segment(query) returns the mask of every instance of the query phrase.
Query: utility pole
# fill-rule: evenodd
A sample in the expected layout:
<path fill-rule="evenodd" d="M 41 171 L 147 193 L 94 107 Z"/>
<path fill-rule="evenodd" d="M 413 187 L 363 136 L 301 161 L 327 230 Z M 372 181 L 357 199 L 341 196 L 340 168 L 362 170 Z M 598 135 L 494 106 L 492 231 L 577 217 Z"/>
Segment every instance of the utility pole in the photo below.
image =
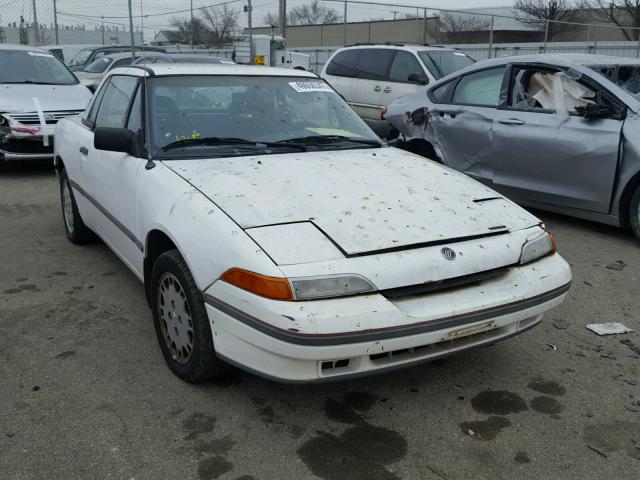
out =
<path fill-rule="evenodd" d="M 344 3 L 344 11 L 343 20 L 344 28 L 343 37 L 344 35 L 343 41 L 343 45 L 346 46 L 347 44 L 347 8 L 348 3 L 347 0 L 345 0 Z"/>
<path fill-rule="evenodd" d="M 397 16 L 397 14 L 400 12 L 397 10 L 392 10 L 391 13 L 393 13 L 393 20 L 396 20 Z"/>
<path fill-rule="evenodd" d="M 58 45 L 59 43 L 59 34 L 57 16 L 57 0 L 53 0 L 53 8 L 54 20 L 55 40 L 55 44 Z"/>
<path fill-rule="evenodd" d="M 250 64 L 254 64 L 255 60 L 254 55 L 253 32 L 252 21 L 252 5 L 251 0 L 247 0 L 247 5 L 244 7 L 248 15 L 248 19 L 249 41 L 249 50 Z"/>
<path fill-rule="evenodd" d="M 140 6 L 141 26 L 141 41 L 140 43 L 144 45 L 144 24 L 143 5 L 143 0 L 140 0 Z"/>
<path fill-rule="evenodd" d="M 194 26 L 193 5 L 193 0 L 190 0 L 190 40 L 191 48 L 193 51 L 194 47 Z"/>
<path fill-rule="evenodd" d="M 32 0 L 33 18 L 33 25 L 35 37 L 35 44 L 37 47 L 40 43 L 39 26 L 37 18 L 36 0 Z"/>
<path fill-rule="evenodd" d="M 102 41 L 102 45 L 105 45 L 105 37 L 104 20 L 104 16 L 101 16 L 101 25 Z"/>
<path fill-rule="evenodd" d="M 131 51 L 132 63 L 135 58 L 135 41 L 133 27 L 132 3 L 132 0 L 128 0 L 129 21 L 130 31 Z"/>
<path fill-rule="evenodd" d="M 286 0 L 279 0 L 279 25 L 280 35 L 284 38 L 286 38 L 287 18 L 287 7 Z"/>

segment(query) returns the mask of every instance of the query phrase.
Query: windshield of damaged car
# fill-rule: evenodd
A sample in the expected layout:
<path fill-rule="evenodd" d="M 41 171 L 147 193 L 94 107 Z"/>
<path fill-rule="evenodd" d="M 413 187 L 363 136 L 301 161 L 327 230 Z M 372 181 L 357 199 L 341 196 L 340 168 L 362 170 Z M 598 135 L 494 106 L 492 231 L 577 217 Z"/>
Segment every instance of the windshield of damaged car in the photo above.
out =
<path fill-rule="evenodd" d="M 108 66 L 113 62 L 112 58 L 105 56 L 98 58 L 85 67 L 82 71 L 89 73 L 101 73 L 105 72 Z"/>
<path fill-rule="evenodd" d="M 221 156 L 233 154 L 252 154 L 251 150 L 266 153 L 282 153 L 288 149 L 300 151 L 316 149 L 370 148 L 380 146 L 380 140 L 329 85 L 320 79 L 299 77 L 238 76 L 209 76 L 162 77 L 149 79 L 148 96 L 151 152 L 162 157 L 189 156 Z"/>
<path fill-rule="evenodd" d="M 623 64 L 621 65 L 601 65 L 591 66 L 588 67 L 604 76 L 614 83 L 639 99 L 640 99 L 640 65 Z"/>
<path fill-rule="evenodd" d="M 441 78 L 468 66 L 476 62 L 472 58 L 461 52 L 446 50 L 441 51 L 426 50 L 417 52 L 420 58 L 436 80 Z"/>
<path fill-rule="evenodd" d="M 0 50 L 0 84 L 21 84 L 25 83 L 37 84 L 70 85 L 78 83 L 77 79 L 59 59 L 52 54 L 37 51 L 15 50 Z"/>

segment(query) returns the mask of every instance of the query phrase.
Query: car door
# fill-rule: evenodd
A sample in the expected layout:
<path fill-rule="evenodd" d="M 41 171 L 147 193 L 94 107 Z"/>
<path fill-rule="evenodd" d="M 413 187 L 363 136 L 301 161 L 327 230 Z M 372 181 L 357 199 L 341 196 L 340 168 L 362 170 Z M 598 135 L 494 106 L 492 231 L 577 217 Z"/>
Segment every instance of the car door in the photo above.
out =
<path fill-rule="evenodd" d="M 566 207 L 608 214 L 618 164 L 621 133 L 624 120 L 624 106 L 617 103 L 613 96 L 585 77 L 553 67 L 534 65 L 514 65 L 509 72 L 509 94 L 506 102 L 498 111 L 491 143 L 493 156 L 495 187 L 518 201 L 543 207 L 549 205 Z M 612 113 L 602 118 L 583 118 L 575 109 L 595 101 L 608 104 Z"/>
<path fill-rule="evenodd" d="M 382 85 L 381 104 L 385 106 L 390 105 L 395 99 L 415 93 L 424 87 L 428 82 L 428 77 L 416 56 L 410 52 L 399 50 L 396 54 L 391 63 L 387 79 Z"/>
<path fill-rule="evenodd" d="M 499 66 L 479 70 L 456 78 L 430 91 L 429 96 L 435 104 L 431 107 L 429 124 L 427 133 L 445 164 L 468 174 L 473 177 L 490 185 L 493 181 L 491 146 L 493 123 L 502 93 L 502 86 L 507 66 Z"/>
<path fill-rule="evenodd" d="M 137 195 L 136 184 L 139 171 L 145 165 L 145 160 L 123 153 L 95 149 L 93 145 L 93 131 L 99 127 L 118 128 L 127 128 L 139 135 L 142 129 L 141 108 L 142 89 L 138 76 L 112 75 L 104 87 L 104 92 L 91 133 L 84 146 L 86 150 L 85 185 L 86 195 L 97 210 L 94 228 L 104 240 L 133 270 L 139 272 L 142 264 L 142 240 L 135 237 Z"/>
<path fill-rule="evenodd" d="M 356 65 L 356 75 L 353 81 L 350 104 L 361 117 L 368 120 L 380 120 L 380 109 L 383 105 L 383 91 L 389 68 L 392 60 L 396 53 L 395 49 L 372 48 L 361 48 L 355 50 L 359 52 Z"/>

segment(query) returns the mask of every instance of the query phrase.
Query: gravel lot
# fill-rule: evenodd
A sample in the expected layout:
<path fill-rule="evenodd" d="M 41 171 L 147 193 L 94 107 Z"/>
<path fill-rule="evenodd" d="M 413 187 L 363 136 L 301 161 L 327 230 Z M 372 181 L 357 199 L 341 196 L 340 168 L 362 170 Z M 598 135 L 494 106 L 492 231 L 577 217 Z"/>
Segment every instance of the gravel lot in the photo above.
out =
<path fill-rule="evenodd" d="M 561 252 L 573 267 L 574 285 L 564 305 L 550 313 L 541 326 L 526 334 L 491 347 L 416 368 L 355 381 L 313 386 L 283 386 L 240 372 L 221 382 L 190 386 L 174 377 L 163 363 L 141 284 L 102 243 L 77 248 L 66 240 L 61 219 L 57 180 L 48 167 L 29 165 L 0 173 L 0 386 L 0 479 L 316 479 L 569 479 L 639 479 L 640 464 L 640 333 L 600 337 L 584 328 L 590 322 L 620 321 L 640 332 L 640 244 L 626 231 L 560 216 L 538 213 L 556 232 Z M 627 264 L 623 270 L 605 268 L 619 259 Z M 555 328 L 553 320 L 565 321 L 568 328 Z"/>

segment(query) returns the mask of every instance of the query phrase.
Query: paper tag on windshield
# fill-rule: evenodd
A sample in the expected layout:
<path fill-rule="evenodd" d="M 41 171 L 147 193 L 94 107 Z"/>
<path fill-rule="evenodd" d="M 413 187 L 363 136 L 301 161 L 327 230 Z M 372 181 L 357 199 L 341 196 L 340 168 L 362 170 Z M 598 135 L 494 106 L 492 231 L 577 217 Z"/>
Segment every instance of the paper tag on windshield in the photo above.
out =
<path fill-rule="evenodd" d="M 48 53 L 40 52 L 35 52 L 29 51 L 28 54 L 32 56 L 51 57 L 53 57 L 53 55 Z"/>
<path fill-rule="evenodd" d="M 322 81 L 299 81 L 295 82 L 289 82 L 289 85 L 295 90 L 300 93 L 307 92 L 333 92 L 330 86 L 326 83 Z"/>

